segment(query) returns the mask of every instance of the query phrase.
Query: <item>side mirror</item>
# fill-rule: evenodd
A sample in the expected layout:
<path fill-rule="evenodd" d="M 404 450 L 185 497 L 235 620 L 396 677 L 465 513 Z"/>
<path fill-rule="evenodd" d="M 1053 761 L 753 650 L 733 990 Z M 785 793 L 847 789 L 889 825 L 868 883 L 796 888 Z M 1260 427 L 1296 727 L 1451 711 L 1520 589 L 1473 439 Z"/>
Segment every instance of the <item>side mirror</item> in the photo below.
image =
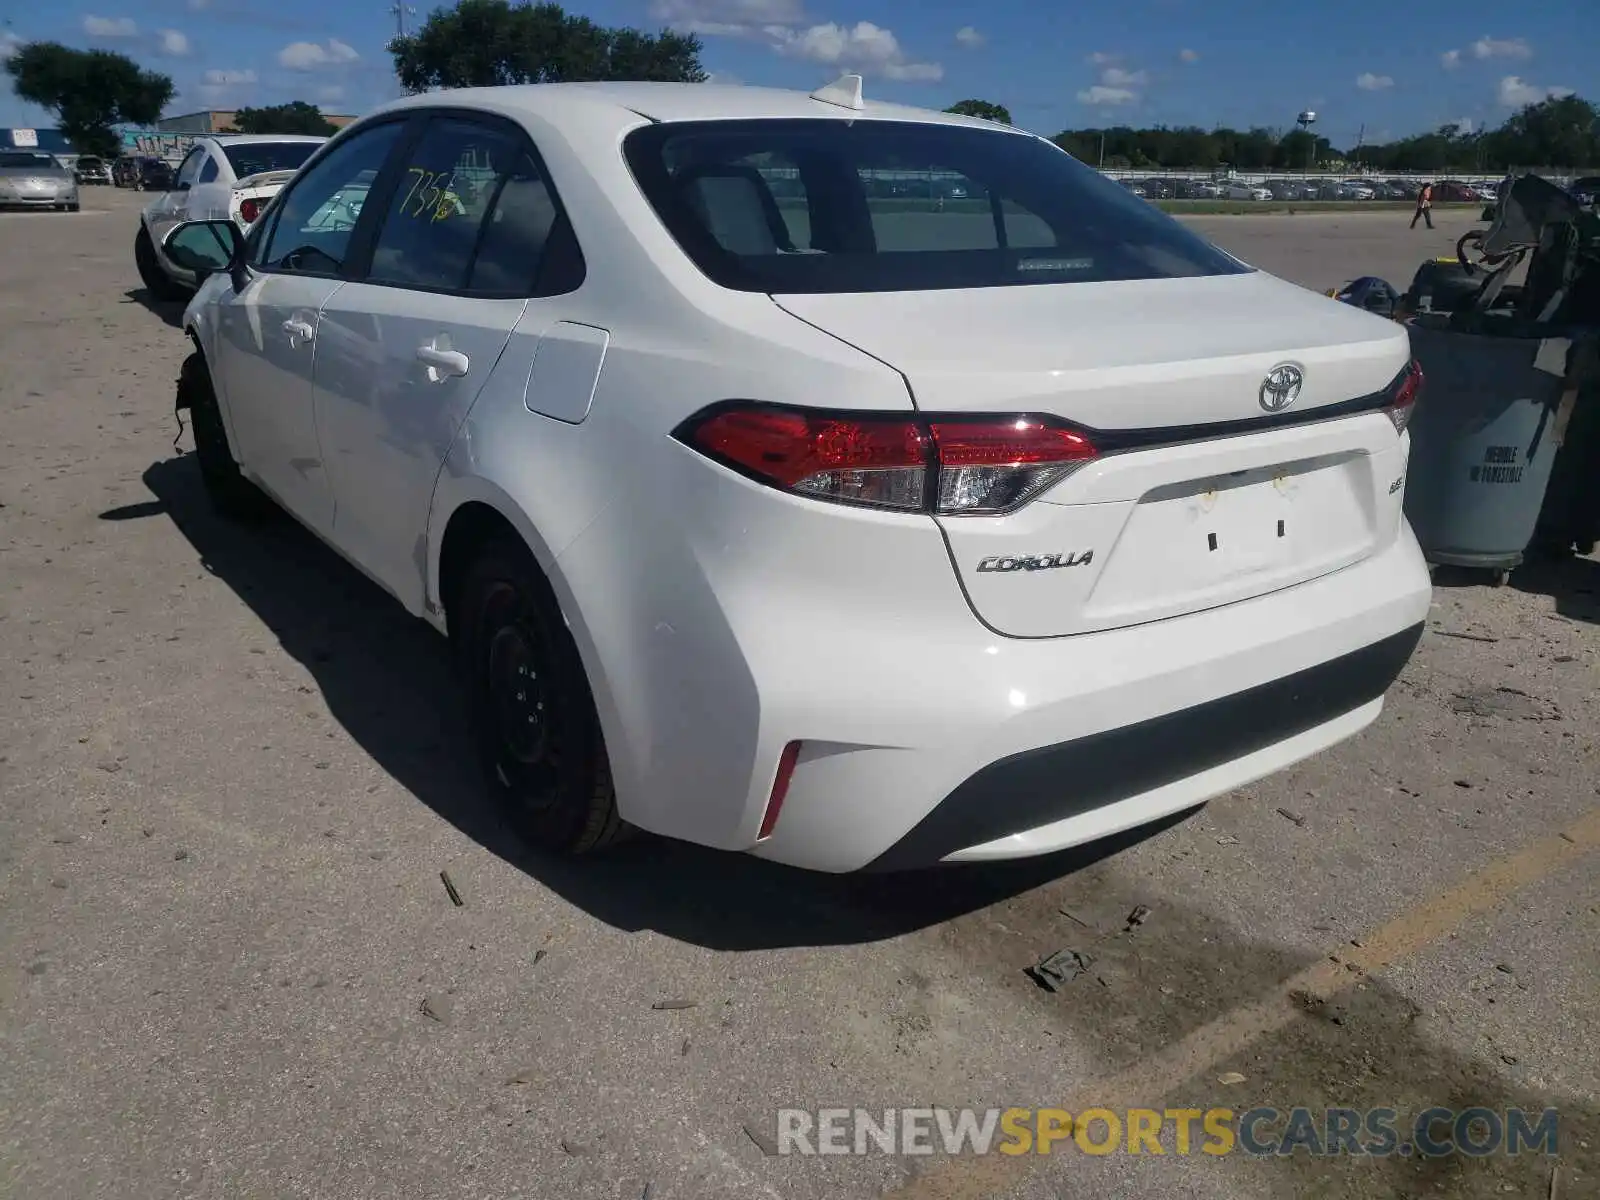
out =
<path fill-rule="evenodd" d="M 180 223 L 165 236 L 163 248 L 168 259 L 179 268 L 195 273 L 197 287 L 213 272 L 225 270 L 231 275 L 236 292 L 242 288 L 245 278 L 245 246 L 243 234 L 231 220 L 205 220 Z"/>

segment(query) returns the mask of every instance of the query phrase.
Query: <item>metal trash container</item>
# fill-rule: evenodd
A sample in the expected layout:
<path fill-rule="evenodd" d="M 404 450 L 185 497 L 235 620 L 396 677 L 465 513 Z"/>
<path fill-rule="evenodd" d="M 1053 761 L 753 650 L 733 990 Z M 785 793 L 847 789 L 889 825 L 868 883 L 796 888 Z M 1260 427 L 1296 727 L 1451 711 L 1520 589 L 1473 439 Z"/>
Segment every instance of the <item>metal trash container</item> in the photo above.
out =
<path fill-rule="evenodd" d="M 1448 328 L 1445 318 L 1423 316 L 1408 324 L 1413 352 L 1424 372 L 1426 392 L 1409 425 L 1412 440 L 1404 510 L 1429 563 L 1499 571 L 1501 580 L 1522 561 L 1538 521 L 1557 447 L 1554 425 L 1563 391 L 1568 341 L 1532 335 L 1528 323 L 1508 322 L 1492 334 L 1459 332 Z"/>

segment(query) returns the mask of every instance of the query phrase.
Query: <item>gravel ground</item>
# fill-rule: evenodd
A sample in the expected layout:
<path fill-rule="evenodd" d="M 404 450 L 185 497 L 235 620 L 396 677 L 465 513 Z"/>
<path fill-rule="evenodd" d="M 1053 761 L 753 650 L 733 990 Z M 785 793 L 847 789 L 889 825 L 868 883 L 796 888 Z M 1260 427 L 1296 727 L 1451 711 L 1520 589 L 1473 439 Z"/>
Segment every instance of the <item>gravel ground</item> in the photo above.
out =
<path fill-rule="evenodd" d="M 130 255 L 138 196 L 96 189 L 79 216 L 0 216 L 0 855 L 0 1194 L 21 1197 L 657 1197 L 1201 1197 L 1592 1196 L 1600 1194 L 1600 1062 L 1593 997 L 1600 994 L 1600 760 L 1596 751 L 1600 562 L 1520 575 L 1505 589 L 1441 578 L 1428 634 L 1377 725 L 1350 744 L 1157 830 L 1048 860 L 893 879 L 817 878 L 677 845 L 642 840 L 608 861 L 573 865 L 524 854 L 480 805 L 441 644 L 318 543 L 287 525 L 242 532 L 209 515 L 190 455 L 173 450 L 172 384 L 186 348 L 173 311 L 146 303 Z M 908 1158 L 767 1156 L 777 1107 L 967 1105 L 1159 1107 L 1558 1108 L 1560 1157 L 1337 1158 L 1127 1154 Z M 1320 290 L 1369 271 L 1404 285 L 1420 257 L 1450 252 L 1462 217 L 1427 234 L 1388 214 L 1198 218 L 1192 223 L 1245 259 Z M 1041 955 L 1063 947 L 1092 957 L 1091 969 L 1052 995 L 1022 974 Z"/>

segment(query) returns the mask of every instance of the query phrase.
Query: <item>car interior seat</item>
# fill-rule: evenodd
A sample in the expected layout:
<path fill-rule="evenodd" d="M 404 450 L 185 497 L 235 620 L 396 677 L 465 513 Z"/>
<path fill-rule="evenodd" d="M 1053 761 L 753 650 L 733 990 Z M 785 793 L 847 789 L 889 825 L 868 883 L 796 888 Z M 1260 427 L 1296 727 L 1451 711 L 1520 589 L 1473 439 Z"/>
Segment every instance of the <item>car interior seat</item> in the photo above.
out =
<path fill-rule="evenodd" d="M 733 254 L 743 256 L 764 256 L 784 252 L 794 252 L 795 248 L 773 194 L 759 171 L 752 167 L 732 164 L 705 164 L 686 168 L 678 174 L 676 181 L 686 201 L 699 217 L 720 247 Z"/>

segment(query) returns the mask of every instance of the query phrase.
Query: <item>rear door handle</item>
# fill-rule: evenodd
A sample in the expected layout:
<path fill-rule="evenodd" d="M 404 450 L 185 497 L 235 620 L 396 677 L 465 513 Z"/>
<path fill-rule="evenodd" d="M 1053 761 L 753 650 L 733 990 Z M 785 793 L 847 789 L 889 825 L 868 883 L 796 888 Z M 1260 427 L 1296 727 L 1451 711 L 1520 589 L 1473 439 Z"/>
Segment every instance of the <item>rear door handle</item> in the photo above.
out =
<path fill-rule="evenodd" d="M 428 366 L 430 381 L 441 382 L 445 377 L 466 375 L 471 364 L 467 355 L 458 351 L 441 349 L 427 344 L 417 347 L 416 354 L 417 359 Z"/>
<path fill-rule="evenodd" d="M 282 323 L 282 330 L 292 338 L 310 342 L 314 337 L 315 330 L 310 324 L 297 318 L 292 318 Z"/>

